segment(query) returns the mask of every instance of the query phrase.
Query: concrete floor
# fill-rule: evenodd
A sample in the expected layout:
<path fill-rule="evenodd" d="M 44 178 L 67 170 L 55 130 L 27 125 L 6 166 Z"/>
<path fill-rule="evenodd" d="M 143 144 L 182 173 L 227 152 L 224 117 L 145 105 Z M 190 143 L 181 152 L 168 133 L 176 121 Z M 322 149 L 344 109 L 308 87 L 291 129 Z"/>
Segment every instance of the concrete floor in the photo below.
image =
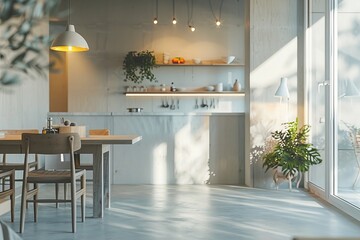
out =
<path fill-rule="evenodd" d="M 78 217 L 77 233 L 71 233 L 70 205 L 62 205 L 57 209 L 52 205 L 39 205 L 39 223 L 33 223 L 33 214 L 31 204 L 27 215 L 25 229 L 25 233 L 21 235 L 24 239 L 32 240 L 95 239 L 150 240 L 204 239 L 208 240 L 255 239 L 288 240 L 295 236 L 341 237 L 360 237 L 360 223 L 342 213 L 306 192 L 295 190 L 291 192 L 284 190 L 269 190 L 257 189 L 235 186 L 180 185 L 113 185 L 112 208 L 106 210 L 104 219 L 96 219 L 92 218 L 91 200 L 89 195 L 85 224 Z M 19 199 L 18 197 L 15 223 L 11 223 L 9 214 L 3 215 L 2 219 L 18 232 L 19 226 Z"/>

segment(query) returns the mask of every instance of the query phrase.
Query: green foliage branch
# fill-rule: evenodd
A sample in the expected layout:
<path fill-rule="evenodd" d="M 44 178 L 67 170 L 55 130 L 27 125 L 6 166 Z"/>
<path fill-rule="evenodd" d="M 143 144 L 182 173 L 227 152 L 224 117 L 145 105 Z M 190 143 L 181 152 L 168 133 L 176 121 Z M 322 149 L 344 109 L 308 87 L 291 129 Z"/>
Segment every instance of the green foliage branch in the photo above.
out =
<path fill-rule="evenodd" d="M 155 75 L 151 72 L 156 65 L 155 57 L 152 51 L 145 50 L 147 51 L 142 51 L 138 52 L 134 51 L 130 51 L 125 57 L 123 63 L 123 68 L 125 77 L 124 82 L 131 81 L 138 84 L 142 82 L 147 79 L 151 82 L 153 81 L 157 82 Z"/>

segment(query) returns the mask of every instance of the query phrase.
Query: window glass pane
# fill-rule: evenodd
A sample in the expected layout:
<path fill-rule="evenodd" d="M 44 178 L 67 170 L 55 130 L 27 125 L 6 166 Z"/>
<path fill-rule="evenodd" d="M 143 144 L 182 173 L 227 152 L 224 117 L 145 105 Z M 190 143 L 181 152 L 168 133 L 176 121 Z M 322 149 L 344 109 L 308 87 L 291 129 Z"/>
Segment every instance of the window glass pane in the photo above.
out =
<path fill-rule="evenodd" d="M 310 86 L 311 90 L 310 103 L 310 119 L 312 134 L 312 138 L 311 142 L 318 148 L 322 156 L 323 162 L 318 165 L 312 166 L 309 172 L 309 181 L 323 190 L 325 187 L 325 115 L 325 88 L 324 84 L 325 78 L 325 0 L 318 0 L 316 1 L 310 1 L 311 6 L 310 21 L 310 29 L 311 37 L 310 41 L 311 55 L 311 65 Z"/>
<path fill-rule="evenodd" d="M 336 173 L 337 184 L 335 184 L 335 194 L 342 199 L 355 205 L 360 206 L 360 197 L 359 199 L 360 188 L 360 116 L 356 113 L 360 106 L 360 94 L 359 90 L 360 86 L 360 1 L 356 0 L 338 0 L 338 10 L 337 25 L 338 31 L 337 35 L 338 51 L 337 66 L 338 70 L 337 77 L 338 94 L 337 99 L 338 103 L 337 120 L 337 145 Z"/>

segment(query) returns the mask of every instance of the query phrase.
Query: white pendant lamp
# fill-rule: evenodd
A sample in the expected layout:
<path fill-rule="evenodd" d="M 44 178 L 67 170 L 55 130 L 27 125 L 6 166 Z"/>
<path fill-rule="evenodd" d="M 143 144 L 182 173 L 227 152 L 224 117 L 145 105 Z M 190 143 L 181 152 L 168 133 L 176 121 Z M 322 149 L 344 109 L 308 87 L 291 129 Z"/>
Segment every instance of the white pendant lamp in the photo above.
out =
<path fill-rule="evenodd" d="M 288 88 L 287 83 L 287 78 L 283 77 L 282 76 L 280 84 L 276 92 L 275 91 L 275 96 L 289 99 L 289 97 L 290 97 Z"/>
<path fill-rule="evenodd" d="M 89 47 L 85 39 L 79 34 L 75 31 L 75 26 L 70 24 L 70 0 L 69 1 L 69 8 L 68 21 L 68 25 L 65 32 L 61 33 L 58 37 L 55 38 L 51 45 L 50 49 L 55 51 L 74 52 L 79 52 L 88 51 Z"/>

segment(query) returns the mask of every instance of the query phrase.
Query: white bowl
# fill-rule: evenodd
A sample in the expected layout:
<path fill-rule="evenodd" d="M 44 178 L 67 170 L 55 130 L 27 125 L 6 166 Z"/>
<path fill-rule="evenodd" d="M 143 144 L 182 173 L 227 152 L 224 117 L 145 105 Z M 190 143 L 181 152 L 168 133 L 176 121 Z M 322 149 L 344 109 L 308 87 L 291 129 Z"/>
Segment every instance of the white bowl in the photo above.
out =
<path fill-rule="evenodd" d="M 211 85 L 205 87 L 207 91 L 214 91 L 215 87 Z"/>
<path fill-rule="evenodd" d="M 200 64 L 201 63 L 201 59 L 197 58 L 194 58 L 193 60 L 195 64 Z"/>
<path fill-rule="evenodd" d="M 228 56 L 226 60 L 227 65 L 228 64 L 230 64 L 235 60 L 235 56 Z"/>

